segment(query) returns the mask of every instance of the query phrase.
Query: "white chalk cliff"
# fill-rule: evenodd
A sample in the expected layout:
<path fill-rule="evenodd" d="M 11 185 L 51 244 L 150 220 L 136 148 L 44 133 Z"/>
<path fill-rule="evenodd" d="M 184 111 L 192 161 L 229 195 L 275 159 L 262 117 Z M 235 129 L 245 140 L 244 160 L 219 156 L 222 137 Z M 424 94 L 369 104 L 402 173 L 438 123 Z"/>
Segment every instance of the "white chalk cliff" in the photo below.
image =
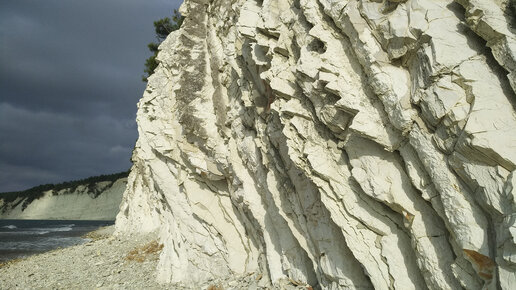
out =
<path fill-rule="evenodd" d="M 116 225 L 118 233 L 158 231 L 165 246 L 160 258 L 158 278 L 166 282 L 198 282 L 214 277 L 259 272 L 272 284 L 284 280 L 325 289 L 514 289 L 516 282 L 516 94 L 516 44 L 514 3 L 504 0 L 232 0 L 186 0 L 180 10 L 186 17 L 181 29 L 172 33 L 160 46 L 159 63 L 139 103 L 137 117 L 139 136 L 133 155 L 133 165 Z"/>
<path fill-rule="evenodd" d="M 27 196 L 21 196 L 7 203 L 0 194 L 0 219 L 40 219 L 63 220 L 108 220 L 113 221 L 118 213 L 120 205 L 127 182 L 127 178 L 121 178 L 113 182 L 107 181 L 79 185 L 73 188 L 67 188 L 59 190 L 50 190 L 43 192 L 41 197 L 33 200 L 28 199 Z"/>

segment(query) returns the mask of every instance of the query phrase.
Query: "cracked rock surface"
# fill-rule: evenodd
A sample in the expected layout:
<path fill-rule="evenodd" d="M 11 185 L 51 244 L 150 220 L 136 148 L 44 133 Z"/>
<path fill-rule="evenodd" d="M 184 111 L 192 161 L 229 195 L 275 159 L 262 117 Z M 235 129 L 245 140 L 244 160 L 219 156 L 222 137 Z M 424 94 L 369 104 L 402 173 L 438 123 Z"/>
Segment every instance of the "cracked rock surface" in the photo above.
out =
<path fill-rule="evenodd" d="M 139 103 L 137 117 L 139 136 L 132 158 L 134 163 L 116 224 L 117 233 L 157 232 L 164 246 L 157 268 L 157 279 L 162 282 L 193 283 L 249 273 L 261 273 L 271 286 L 283 281 L 325 289 L 513 289 L 516 284 L 516 79 L 516 36 L 514 26 L 515 6 L 506 0 L 232 0 L 186 0 L 180 10 L 186 17 L 181 29 L 172 33 L 160 46 L 159 63 Z"/>

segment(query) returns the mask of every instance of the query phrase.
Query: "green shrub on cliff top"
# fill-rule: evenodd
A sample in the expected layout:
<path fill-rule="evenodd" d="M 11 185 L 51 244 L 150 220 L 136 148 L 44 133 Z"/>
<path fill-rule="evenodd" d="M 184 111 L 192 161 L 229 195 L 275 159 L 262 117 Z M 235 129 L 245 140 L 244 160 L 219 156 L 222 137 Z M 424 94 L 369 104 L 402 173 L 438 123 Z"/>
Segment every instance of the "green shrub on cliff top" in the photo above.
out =
<path fill-rule="evenodd" d="M 43 196 L 46 191 L 52 190 L 55 192 L 59 191 L 63 189 L 68 189 L 72 192 L 80 185 L 84 185 L 90 187 L 96 183 L 106 181 L 113 182 L 121 178 L 128 177 L 129 171 L 130 170 L 114 174 L 94 176 L 83 179 L 60 183 L 58 184 L 46 184 L 37 186 L 23 191 L 0 193 L 0 200 L 3 200 L 4 205 L 9 204 L 17 200 L 16 204 L 11 204 L 12 208 L 23 202 L 22 209 L 23 210 L 33 201 Z M 5 211 L 8 207 L 4 206 L 1 211 Z"/>
<path fill-rule="evenodd" d="M 184 17 L 175 9 L 173 12 L 172 19 L 166 17 L 153 22 L 155 29 L 156 36 L 158 43 L 151 42 L 148 45 L 149 50 L 154 54 L 145 60 L 145 67 L 144 72 L 147 74 L 141 77 L 144 82 L 147 82 L 148 77 L 154 73 L 154 71 L 158 65 L 156 58 L 157 57 L 159 44 L 173 31 L 177 30 L 181 27 Z"/>

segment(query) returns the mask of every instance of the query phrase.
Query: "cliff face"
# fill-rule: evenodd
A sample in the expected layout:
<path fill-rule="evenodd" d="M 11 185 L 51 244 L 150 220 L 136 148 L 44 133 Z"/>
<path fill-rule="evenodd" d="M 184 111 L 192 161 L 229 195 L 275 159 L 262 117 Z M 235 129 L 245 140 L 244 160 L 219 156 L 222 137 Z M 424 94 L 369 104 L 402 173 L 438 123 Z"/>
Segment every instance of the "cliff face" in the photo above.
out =
<path fill-rule="evenodd" d="M 79 185 L 74 188 L 67 188 L 57 191 L 53 190 L 45 191 L 42 196 L 34 200 L 30 200 L 26 197 L 22 196 L 8 202 L 0 197 L 0 219 L 46 219 L 69 220 L 114 220 L 119 211 L 120 205 L 127 182 L 127 178 L 122 178 L 113 182 L 109 181 L 105 181 L 87 185 Z"/>
<path fill-rule="evenodd" d="M 274 283 L 283 278 L 324 288 L 431 289 L 452 289 L 509 288 L 516 286 L 516 207 L 515 203 L 516 167 L 516 39 L 513 27 L 514 13 L 507 0 L 351 0 L 347 1 L 309 0 L 218 1 L 186 0 L 180 11 L 187 16 L 181 29 L 171 34 L 160 47 L 158 70 L 150 79 L 137 113 L 139 136 L 133 156 L 134 163 L 116 224 L 118 232 L 159 231 L 165 246 L 160 258 L 159 277 L 162 281 L 195 282 L 214 277 L 257 271 Z"/>

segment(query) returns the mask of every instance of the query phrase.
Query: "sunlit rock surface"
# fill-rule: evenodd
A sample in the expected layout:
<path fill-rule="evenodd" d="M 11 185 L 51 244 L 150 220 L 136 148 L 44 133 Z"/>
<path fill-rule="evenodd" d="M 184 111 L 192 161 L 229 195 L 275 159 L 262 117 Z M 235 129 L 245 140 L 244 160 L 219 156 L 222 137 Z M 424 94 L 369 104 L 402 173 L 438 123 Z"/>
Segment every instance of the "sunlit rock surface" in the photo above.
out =
<path fill-rule="evenodd" d="M 134 163 L 116 226 L 119 233 L 158 231 L 165 246 L 159 261 L 159 278 L 166 282 L 196 282 L 219 276 L 261 271 L 269 284 L 284 280 L 326 289 L 513 289 L 516 284 L 516 207 L 515 202 L 516 170 L 516 42 L 513 6 L 505 0 L 420 0 L 332 1 L 328 0 L 222 1 L 186 0 L 180 11 L 187 16 L 181 29 L 171 34 L 160 47 L 158 70 L 150 78 L 137 114 L 139 136 L 133 156 Z"/>
<path fill-rule="evenodd" d="M 127 182 L 127 178 L 121 178 L 113 182 L 111 181 L 105 181 L 88 184 L 82 184 L 71 188 L 67 188 L 59 190 L 51 190 L 43 192 L 42 196 L 33 200 L 29 200 L 25 197 L 19 197 L 12 201 L 6 203 L 0 194 L 0 219 L 41 219 L 64 220 L 108 220 L 113 221 L 118 213 L 120 205 Z"/>

